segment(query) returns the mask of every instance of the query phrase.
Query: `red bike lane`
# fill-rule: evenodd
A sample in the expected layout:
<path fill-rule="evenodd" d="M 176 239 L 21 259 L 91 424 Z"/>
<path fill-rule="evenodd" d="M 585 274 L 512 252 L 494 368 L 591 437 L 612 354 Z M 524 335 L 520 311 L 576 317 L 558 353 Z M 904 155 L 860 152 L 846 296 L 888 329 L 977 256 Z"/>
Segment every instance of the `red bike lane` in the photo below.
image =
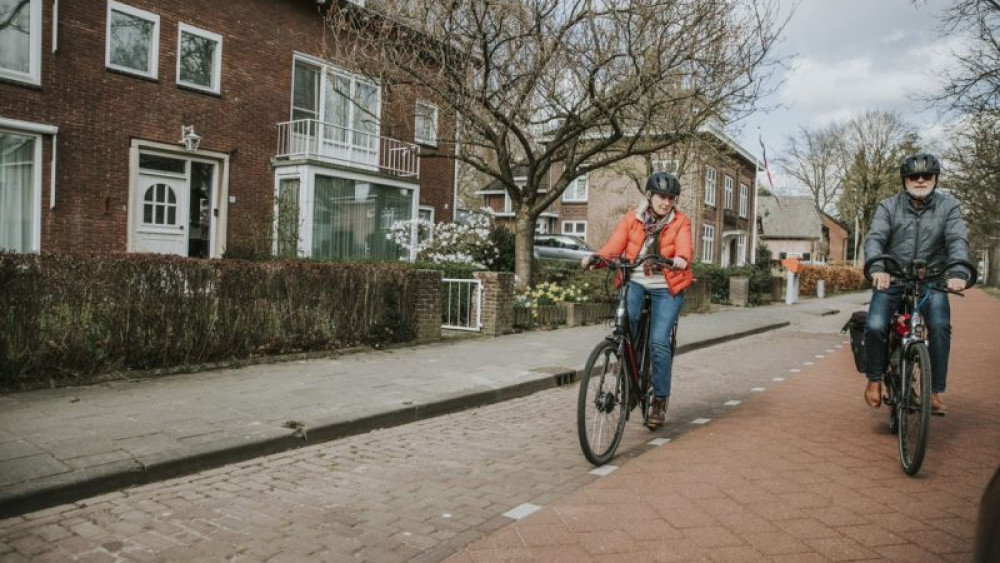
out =
<path fill-rule="evenodd" d="M 795 561 L 970 561 L 978 506 L 984 489 L 1000 462 L 1000 301 L 974 289 L 964 298 L 952 297 L 953 339 L 947 403 L 950 411 L 947 417 L 932 417 L 926 458 L 917 477 L 907 477 L 900 468 L 897 439 L 887 431 L 887 409 L 870 410 L 863 402 L 864 379 L 855 370 L 849 349 L 846 345 L 813 366 L 788 366 L 802 372 L 775 374 L 787 379 L 752 398 L 728 414 L 647 453 L 534 514 L 473 543 L 447 562 L 517 561 Z"/>

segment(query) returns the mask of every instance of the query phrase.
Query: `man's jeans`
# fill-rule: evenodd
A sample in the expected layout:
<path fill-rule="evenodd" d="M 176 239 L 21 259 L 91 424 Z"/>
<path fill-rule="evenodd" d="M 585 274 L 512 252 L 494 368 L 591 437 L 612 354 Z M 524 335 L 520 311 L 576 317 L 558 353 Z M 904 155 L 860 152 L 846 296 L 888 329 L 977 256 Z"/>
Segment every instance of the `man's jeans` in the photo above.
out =
<path fill-rule="evenodd" d="M 647 289 L 638 283 L 630 282 L 627 305 L 633 337 L 638 331 L 638 318 L 640 314 L 645 294 L 649 293 L 651 297 L 650 345 L 652 365 L 652 374 L 655 397 L 668 397 L 670 393 L 672 372 L 672 353 L 670 349 L 670 332 L 678 318 L 684 302 L 684 293 L 674 296 L 666 289 Z"/>
<path fill-rule="evenodd" d="M 888 334 L 890 318 L 902 296 L 903 290 L 902 286 L 893 286 L 883 291 L 874 290 L 869 310 L 865 331 L 865 343 L 868 361 L 867 378 L 871 381 L 881 381 L 886 365 L 886 339 Z M 941 394 L 945 391 L 951 339 L 950 308 L 947 294 L 933 289 L 931 295 L 921 310 L 929 333 L 929 349 L 932 373 L 932 392 Z"/>

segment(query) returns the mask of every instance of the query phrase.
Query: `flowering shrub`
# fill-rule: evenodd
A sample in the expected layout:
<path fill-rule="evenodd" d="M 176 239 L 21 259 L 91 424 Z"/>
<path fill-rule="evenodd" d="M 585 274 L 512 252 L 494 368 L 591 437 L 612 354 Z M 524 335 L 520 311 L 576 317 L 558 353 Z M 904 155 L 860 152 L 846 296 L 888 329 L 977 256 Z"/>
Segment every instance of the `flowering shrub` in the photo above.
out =
<path fill-rule="evenodd" d="M 511 268 L 505 268 L 504 252 L 509 250 L 501 247 L 506 239 L 493 224 L 493 212 L 487 207 L 470 213 L 466 222 L 462 223 L 452 222 L 435 224 L 425 220 L 408 220 L 395 222 L 386 237 L 405 248 L 409 246 L 412 226 L 415 222 L 420 233 L 416 260 L 433 264 L 457 264 L 468 265 L 476 268 L 503 271 Z M 513 253 L 513 246 L 511 242 L 509 252 Z"/>
<path fill-rule="evenodd" d="M 583 287 L 572 285 L 561 286 L 551 282 L 543 282 L 530 289 L 515 294 L 515 306 L 534 308 L 546 305 L 553 305 L 565 302 L 579 303 L 588 302 L 587 292 L 589 288 L 589 282 L 585 282 Z"/>

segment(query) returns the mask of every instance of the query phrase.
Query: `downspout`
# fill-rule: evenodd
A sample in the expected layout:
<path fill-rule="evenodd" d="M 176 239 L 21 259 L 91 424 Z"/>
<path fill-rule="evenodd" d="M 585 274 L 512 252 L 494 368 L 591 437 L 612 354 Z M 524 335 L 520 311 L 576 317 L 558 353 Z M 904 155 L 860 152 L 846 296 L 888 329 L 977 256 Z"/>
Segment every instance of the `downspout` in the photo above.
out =
<path fill-rule="evenodd" d="M 452 221 L 454 222 L 458 220 L 459 197 L 459 169 L 461 162 L 457 157 L 461 150 L 461 143 L 460 138 L 461 124 L 460 113 L 456 112 L 455 125 L 455 134 L 454 165 L 453 184 Z"/>
<path fill-rule="evenodd" d="M 53 0 L 52 11 L 52 54 L 56 53 L 58 50 L 58 26 L 59 4 L 59 0 Z"/>
<path fill-rule="evenodd" d="M 56 203 L 56 180 L 57 158 L 57 148 L 58 134 L 53 132 L 52 137 L 52 154 L 50 162 L 50 210 L 55 209 Z"/>
<path fill-rule="evenodd" d="M 759 198 L 758 187 L 758 181 L 760 169 L 760 162 L 755 157 L 755 173 L 753 185 L 753 194 L 754 198 L 753 207 L 753 211 L 751 219 L 752 228 L 751 245 L 751 251 L 750 264 L 756 265 L 757 249 L 758 229 L 757 214 Z"/>

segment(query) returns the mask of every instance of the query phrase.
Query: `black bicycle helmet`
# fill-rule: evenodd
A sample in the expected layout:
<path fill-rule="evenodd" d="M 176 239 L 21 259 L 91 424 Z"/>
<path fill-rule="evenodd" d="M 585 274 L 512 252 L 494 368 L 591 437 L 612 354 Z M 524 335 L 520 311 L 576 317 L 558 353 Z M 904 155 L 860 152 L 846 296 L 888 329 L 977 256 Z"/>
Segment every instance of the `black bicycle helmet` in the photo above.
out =
<path fill-rule="evenodd" d="M 900 177 L 903 179 L 909 175 L 921 173 L 931 173 L 939 176 L 941 172 L 941 164 L 937 157 L 931 154 L 925 153 L 918 153 L 906 157 L 903 161 L 900 167 Z"/>
<path fill-rule="evenodd" d="M 681 188 L 679 180 L 673 174 L 666 172 L 654 172 L 647 180 L 645 188 L 645 195 L 648 197 L 655 193 L 675 198 L 680 194 Z"/>

